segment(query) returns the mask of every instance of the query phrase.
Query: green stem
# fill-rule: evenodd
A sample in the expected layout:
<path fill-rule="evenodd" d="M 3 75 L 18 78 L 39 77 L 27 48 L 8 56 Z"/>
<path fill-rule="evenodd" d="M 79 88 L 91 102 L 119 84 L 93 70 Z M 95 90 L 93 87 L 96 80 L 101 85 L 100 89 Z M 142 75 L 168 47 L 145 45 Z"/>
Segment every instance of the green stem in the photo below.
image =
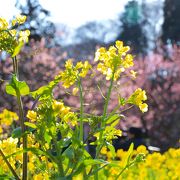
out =
<path fill-rule="evenodd" d="M 79 137 L 81 142 L 83 143 L 84 136 L 83 121 L 83 90 L 82 85 L 80 77 L 78 80 L 78 84 L 80 95 L 80 132 Z"/>
<path fill-rule="evenodd" d="M 26 128 L 24 124 L 25 121 L 24 118 L 23 106 L 21 96 L 19 91 L 16 91 L 17 99 L 17 101 L 19 109 L 19 117 L 22 131 L 23 137 L 23 150 L 27 149 L 27 135 L 25 134 Z M 24 152 L 23 155 L 23 178 L 21 179 L 26 180 L 27 178 L 27 165 L 28 159 L 27 152 Z"/>
<path fill-rule="evenodd" d="M 56 151 L 57 153 L 57 157 L 58 157 L 56 161 L 56 162 L 58 166 L 58 170 L 60 174 L 61 177 L 64 177 L 64 169 L 62 163 L 61 151 L 58 147 L 58 145 L 56 137 L 51 134 L 52 135 L 55 146 Z"/>
<path fill-rule="evenodd" d="M 124 167 L 121 171 L 117 176 L 115 179 L 115 180 L 119 180 L 118 179 L 124 171 L 132 165 L 134 164 L 134 161 Z"/>
<path fill-rule="evenodd" d="M 17 180 L 21 180 L 20 179 L 11 165 L 5 156 L 2 150 L 0 148 L 0 154 L 5 162 L 12 173 Z"/>
<path fill-rule="evenodd" d="M 106 123 L 106 118 L 108 106 L 112 90 L 114 80 L 114 76 L 116 69 L 115 67 L 114 69 L 110 83 L 110 85 L 108 89 L 107 98 L 105 99 L 105 103 L 103 113 L 101 125 L 101 128 L 104 128 Z M 96 157 L 94 158 L 98 158 L 102 147 L 103 147 L 104 142 L 102 142 L 103 138 L 103 131 L 104 131 L 103 129 L 100 133 L 99 138 L 99 142 L 96 149 Z M 97 169 L 99 168 L 99 165 L 97 165 L 94 167 L 96 172 L 95 175 L 95 180 L 98 180 L 98 173 Z"/>
<path fill-rule="evenodd" d="M 27 149 L 27 135 L 25 134 L 26 128 L 24 124 L 25 120 L 24 118 L 23 105 L 20 92 L 19 90 L 16 91 L 17 101 L 19 112 L 19 117 L 22 131 L 23 137 L 23 150 Z M 23 152 L 23 169 L 22 180 L 27 180 L 27 165 L 28 159 L 27 152 Z M 14 57 L 13 60 L 13 68 L 15 69 L 13 69 L 17 77 L 17 79 L 19 78 L 18 65 L 18 61 L 16 57 Z"/>
<path fill-rule="evenodd" d="M 110 83 L 110 85 L 108 89 L 107 98 L 105 99 L 105 103 L 103 113 L 101 125 L 101 128 L 104 128 L 106 123 L 106 118 L 108 106 L 112 90 L 114 79 L 114 77 L 116 67 L 113 72 L 112 77 Z M 99 144 L 97 147 L 96 152 L 96 158 L 98 158 L 99 154 L 103 144 Z M 100 133 L 99 140 L 99 142 L 101 142 L 103 137 L 103 129 Z"/>

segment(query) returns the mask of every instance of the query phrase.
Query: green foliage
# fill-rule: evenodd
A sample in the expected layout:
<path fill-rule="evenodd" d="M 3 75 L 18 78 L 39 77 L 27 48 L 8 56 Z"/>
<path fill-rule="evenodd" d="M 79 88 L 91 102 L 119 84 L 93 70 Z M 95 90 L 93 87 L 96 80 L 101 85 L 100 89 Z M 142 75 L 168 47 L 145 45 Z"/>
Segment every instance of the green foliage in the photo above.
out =
<path fill-rule="evenodd" d="M 120 97 L 118 106 L 112 112 L 108 112 L 108 105 L 110 101 L 111 93 L 114 85 L 122 73 L 134 65 L 132 55 L 127 53 L 131 47 L 124 46 L 122 41 L 116 41 L 115 46 L 110 46 L 108 50 L 103 47 L 97 50 L 95 60 L 98 61 L 97 70 L 106 76 L 106 80 L 110 80 L 110 84 L 107 88 L 107 93 L 104 99 L 103 111 L 102 115 L 97 116 L 93 114 L 86 114 L 84 111 L 84 98 L 85 94 L 82 79 L 91 74 L 92 66 L 88 61 L 82 62 L 77 62 L 75 66 L 70 59 L 65 64 L 65 70 L 55 77 L 52 81 L 36 90 L 31 92 L 26 82 L 19 80 L 18 67 L 16 56 L 22 47 L 21 40 L 16 47 L 12 56 L 14 72 L 10 81 L 6 86 L 6 92 L 11 95 L 16 96 L 19 112 L 20 127 L 14 129 L 11 135 L 13 138 L 8 139 L 6 144 L 11 143 L 16 151 L 7 155 L 4 159 L 9 160 L 22 153 L 23 155 L 23 160 L 13 160 L 13 166 L 21 170 L 17 174 L 12 167 L 10 168 L 13 175 L 17 177 L 22 175 L 22 180 L 31 179 L 43 178 L 67 179 L 71 179 L 82 174 L 85 178 L 93 178 L 97 179 L 106 167 L 115 167 L 121 169 L 121 173 L 117 177 L 127 168 L 137 161 L 138 162 L 142 161 L 142 156 L 138 156 L 133 162 L 131 161 L 133 146 L 132 144 L 127 152 L 127 156 L 124 161 L 124 169 L 120 168 L 118 164 L 112 161 L 107 161 L 101 157 L 103 148 L 107 148 L 111 154 L 113 161 L 116 155 L 115 149 L 112 144 L 112 140 L 121 135 L 121 130 L 116 128 L 119 122 L 123 116 L 119 109 L 125 105 L 133 104 L 138 106 L 142 112 L 147 111 L 147 105 L 143 101 L 147 99 L 145 92 L 141 89 L 136 90 L 133 98 L 129 97 L 127 101 L 124 97 Z M 56 100 L 53 95 L 53 90 L 61 81 L 63 88 L 69 88 L 73 85 L 79 93 L 80 108 L 76 111 L 64 104 L 62 100 Z M 31 95 L 35 100 L 32 110 L 28 110 L 27 114 L 28 122 L 25 118 L 21 96 Z M 96 152 L 95 159 L 87 150 L 87 142 L 93 138 L 95 139 L 93 143 L 96 147 Z M 89 136 L 84 141 L 84 130 L 85 122 L 90 129 Z M 25 17 L 17 17 L 16 21 L 24 22 Z M 18 143 L 17 138 L 23 140 Z M 27 31 L 25 41 L 29 34 Z M 2 28 L 8 28 L 4 24 Z M 27 166 L 33 167 L 28 169 Z M 3 18 L 3 23 L 6 22 Z M 26 156 L 31 153 L 31 156 Z"/>
<path fill-rule="evenodd" d="M 9 84 L 6 85 L 6 90 L 7 94 L 14 95 L 12 96 L 17 96 L 17 93 L 22 95 L 23 96 L 28 95 L 30 90 L 29 89 L 28 85 L 27 84 L 25 81 L 20 81 L 18 80 L 16 75 L 14 74 L 13 74 Z"/>

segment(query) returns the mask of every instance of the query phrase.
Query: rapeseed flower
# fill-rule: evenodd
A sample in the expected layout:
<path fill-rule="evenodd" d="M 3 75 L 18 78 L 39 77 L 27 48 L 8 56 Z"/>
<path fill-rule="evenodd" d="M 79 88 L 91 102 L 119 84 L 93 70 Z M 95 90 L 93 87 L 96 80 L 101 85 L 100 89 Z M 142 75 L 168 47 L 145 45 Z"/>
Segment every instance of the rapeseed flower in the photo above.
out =
<path fill-rule="evenodd" d="M 130 49 L 129 46 L 123 46 L 123 42 L 121 41 L 116 41 L 115 46 L 110 46 L 108 50 L 105 49 L 107 48 L 102 47 L 97 50 L 95 54 L 95 61 L 99 61 L 98 65 L 97 66 L 97 70 L 101 72 L 101 73 L 105 75 L 107 80 L 110 80 L 113 76 L 114 74 L 114 80 L 117 80 L 120 76 L 121 73 L 125 71 L 125 69 L 132 67 L 134 65 L 133 61 L 133 57 L 131 54 L 127 54 L 127 53 Z"/>
<path fill-rule="evenodd" d="M 14 29 L 16 24 L 19 25 L 24 23 L 26 19 L 26 16 L 19 15 L 14 19 L 12 21 L 10 25 L 4 18 L 0 17 L 0 51 L 5 51 L 11 55 L 12 57 L 16 56 L 19 52 L 24 43 L 28 42 L 28 38 L 30 34 L 30 32 L 29 30 L 19 31 L 18 33 L 18 31 Z"/>
<path fill-rule="evenodd" d="M 76 82 L 77 82 L 80 77 L 82 78 L 86 77 L 86 76 L 88 72 L 91 67 L 91 66 L 88 61 L 85 61 L 84 64 L 81 62 L 79 62 L 75 65 L 77 66 L 74 66 L 71 59 L 70 59 L 66 61 L 65 66 L 65 70 L 62 72 L 60 72 L 61 81 L 63 82 L 63 86 L 64 88 L 68 88 L 74 84 Z"/>
<path fill-rule="evenodd" d="M 37 113 L 35 111 L 31 110 L 29 110 L 26 117 L 32 121 L 30 122 L 35 122 L 37 119 Z"/>
<path fill-rule="evenodd" d="M 147 100 L 146 92 L 140 88 L 139 88 L 137 89 L 136 89 L 134 93 L 129 97 L 127 102 L 131 104 L 137 105 L 142 112 L 147 112 L 148 110 L 148 106 L 145 102 L 144 104 L 143 101 Z"/>
<path fill-rule="evenodd" d="M 5 108 L 1 114 L 0 112 L 0 124 L 3 124 L 7 126 L 11 125 L 13 121 L 17 121 L 19 118 L 17 114 L 6 109 Z"/>

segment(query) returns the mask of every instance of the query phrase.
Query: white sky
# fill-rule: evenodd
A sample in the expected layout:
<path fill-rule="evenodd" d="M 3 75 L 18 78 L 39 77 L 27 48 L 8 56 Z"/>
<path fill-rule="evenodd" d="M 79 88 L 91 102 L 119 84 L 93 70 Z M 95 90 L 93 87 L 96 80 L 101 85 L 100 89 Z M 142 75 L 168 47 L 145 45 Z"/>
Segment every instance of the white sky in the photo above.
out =
<path fill-rule="evenodd" d="M 53 22 L 66 24 L 71 27 L 75 27 L 79 26 L 88 21 L 99 20 L 110 19 L 114 19 L 117 17 L 118 13 L 122 11 L 124 8 L 124 4 L 128 1 L 126 0 L 39 0 L 40 3 L 43 7 L 51 12 L 51 19 Z M 8 19 L 12 18 L 13 15 L 18 14 L 18 10 L 14 7 L 16 0 L 0 0 L 0 16 L 2 16 Z"/>

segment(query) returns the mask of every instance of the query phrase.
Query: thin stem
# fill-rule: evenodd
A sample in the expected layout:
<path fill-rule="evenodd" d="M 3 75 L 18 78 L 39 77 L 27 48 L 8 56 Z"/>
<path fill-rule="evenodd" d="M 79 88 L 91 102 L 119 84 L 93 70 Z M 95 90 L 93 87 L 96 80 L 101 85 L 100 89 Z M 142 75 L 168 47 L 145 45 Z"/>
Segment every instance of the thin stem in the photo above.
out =
<path fill-rule="evenodd" d="M 13 168 L 9 162 L 6 158 L 2 150 L 0 148 L 0 153 L 3 159 L 12 173 L 17 180 L 21 180 L 20 179 Z"/>
<path fill-rule="evenodd" d="M 84 134 L 83 130 L 84 132 L 83 125 L 83 90 L 82 85 L 80 77 L 78 80 L 78 84 L 80 95 L 80 132 L 79 137 L 81 142 L 83 142 L 83 141 L 84 137 L 83 139 Z"/>
<path fill-rule="evenodd" d="M 22 131 L 23 137 L 23 150 L 27 149 L 27 135 L 25 134 L 26 128 L 24 124 L 25 120 L 24 118 L 23 105 L 20 92 L 19 90 L 16 91 L 17 101 L 19 111 L 19 115 L 20 123 Z M 28 159 L 27 152 L 23 152 L 23 175 L 22 180 L 27 180 L 27 165 Z M 19 78 L 18 65 L 18 61 L 16 57 L 16 55 L 13 59 L 13 70 L 17 77 L 18 80 Z"/>
<path fill-rule="evenodd" d="M 16 91 L 17 99 L 17 101 L 19 109 L 19 117 L 22 131 L 23 137 L 23 150 L 27 149 L 27 135 L 25 134 L 26 128 L 24 124 L 25 121 L 24 118 L 23 106 L 21 96 L 19 91 Z M 23 155 L 23 180 L 26 180 L 27 178 L 27 163 L 28 159 L 27 152 L 24 152 Z"/>
<path fill-rule="evenodd" d="M 19 79 L 19 74 L 18 61 L 16 57 L 17 56 L 14 57 L 15 61 L 16 73 L 17 78 Z"/>
<path fill-rule="evenodd" d="M 16 68 L 15 63 L 15 59 L 14 58 L 12 59 L 13 63 L 13 69 L 15 75 L 16 73 Z"/>
<path fill-rule="evenodd" d="M 101 128 L 104 128 L 106 123 L 106 117 L 108 106 L 108 105 L 110 98 L 112 90 L 114 80 L 114 76 L 116 69 L 117 68 L 114 68 L 111 80 L 110 85 L 108 89 L 107 98 L 105 99 L 105 103 L 103 113 L 101 125 Z M 96 154 L 95 158 L 98 158 L 102 147 L 104 143 L 103 141 L 102 143 L 103 137 L 103 131 L 105 130 L 101 130 L 99 137 L 99 141 L 101 144 L 98 143 L 96 150 Z M 98 180 L 98 171 L 95 174 L 95 180 Z M 94 167 L 96 172 L 97 168 L 98 169 L 99 165 L 97 165 Z"/>
<path fill-rule="evenodd" d="M 62 162 L 61 151 L 58 147 L 57 140 L 55 136 L 51 133 L 55 146 L 56 151 L 57 153 L 57 157 L 58 157 L 56 161 L 56 162 L 58 166 L 58 170 L 60 174 L 61 177 L 64 177 L 64 170 Z"/>
<path fill-rule="evenodd" d="M 125 166 L 117 176 L 115 179 L 115 180 L 119 180 L 118 179 L 123 172 L 129 167 L 135 163 L 133 162 L 131 162 L 131 163 Z"/>
<path fill-rule="evenodd" d="M 105 126 L 106 121 L 105 121 L 107 113 L 108 106 L 112 90 L 114 79 L 114 75 L 116 67 L 113 72 L 113 74 L 111 80 L 110 85 L 108 89 L 107 98 L 105 99 L 105 103 L 103 113 L 101 125 L 101 128 L 104 128 Z M 96 154 L 96 158 L 98 158 L 102 145 L 98 145 L 97 147 Z M 100 132 L 99 140 L 101 143 L 103 136 L 102 138 L 103 134 L 103 131 Z"/>

